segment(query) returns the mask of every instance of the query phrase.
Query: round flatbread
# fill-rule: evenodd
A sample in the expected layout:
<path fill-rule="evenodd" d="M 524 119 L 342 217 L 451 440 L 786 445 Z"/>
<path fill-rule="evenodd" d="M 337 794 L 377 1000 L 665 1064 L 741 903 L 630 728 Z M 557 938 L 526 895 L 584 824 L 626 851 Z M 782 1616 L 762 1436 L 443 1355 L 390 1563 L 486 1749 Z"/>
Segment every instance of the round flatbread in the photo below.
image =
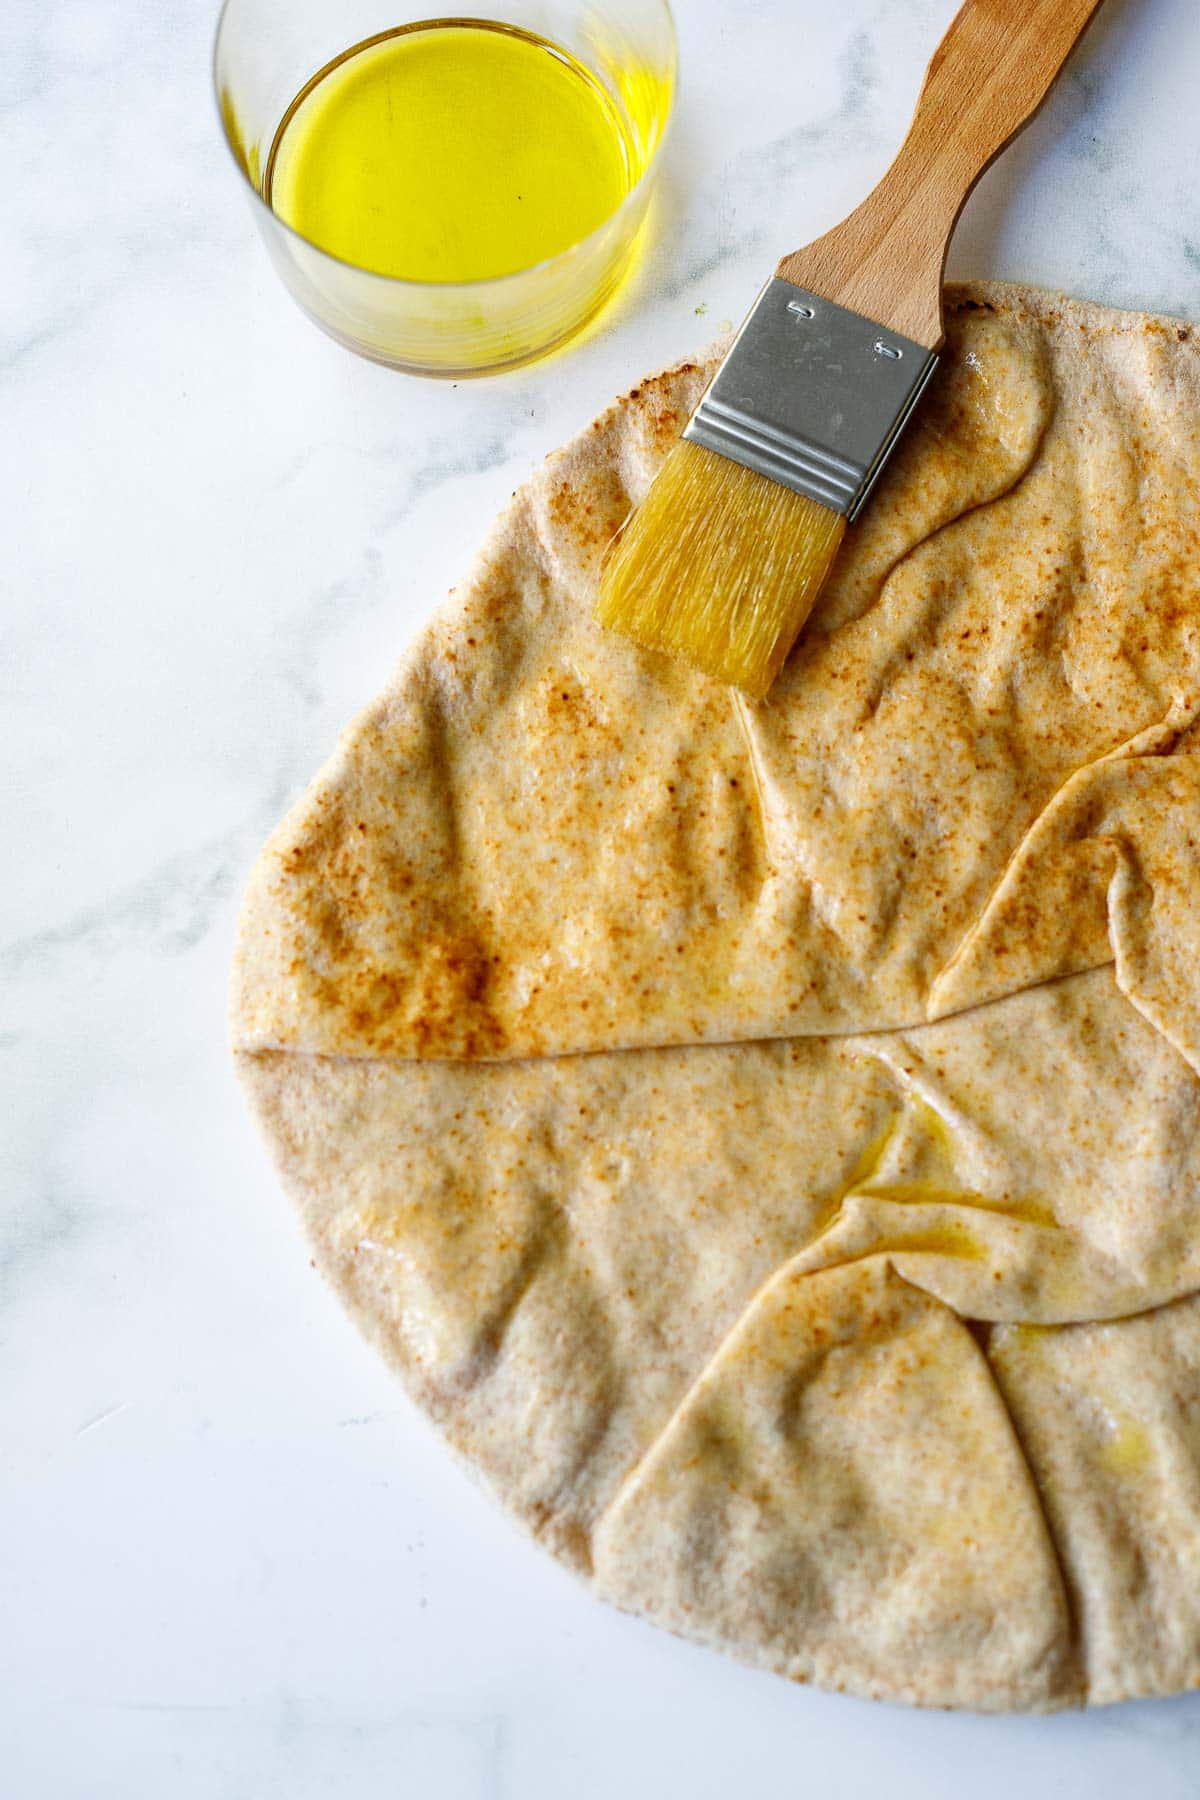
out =
<path fill-rule="evenodd" d="M 1005 286 L 950 289 L 946 362 L 772 694 L 761 705 L 600 632 L 591 618 L 602 549 L 675 440 L 713 365 L 690 363 L 644 383 L 546 464 L 512 499 L 465 580 L 262 852 L 244 901 L 231 1027 L 239 1071 L 322 1268 L 417 1399 L 513 1514 L 609 1599 L 672 1629 L 799 1680 L 927 1705 L 1039 1709 L 1200 1685 L 1200 350 L 1189 326 Z"/>

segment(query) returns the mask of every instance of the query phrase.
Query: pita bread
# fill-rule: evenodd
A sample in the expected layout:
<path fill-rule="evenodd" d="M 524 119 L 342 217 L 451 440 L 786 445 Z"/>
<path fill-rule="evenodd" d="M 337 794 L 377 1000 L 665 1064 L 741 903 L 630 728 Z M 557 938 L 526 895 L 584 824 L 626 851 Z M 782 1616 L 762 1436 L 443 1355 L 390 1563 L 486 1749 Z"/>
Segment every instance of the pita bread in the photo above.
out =
<path fill-rule="evenodd" d="M 993 285 L 951 290 L 948 363 L 770 698 L 759 705 L 599 632 L 590 615 L 603 544 L 649 481 L 705 381 L 706 362 L 648 380 L 555 457 L 513 498 L 469 575 L 263 851 L 246 896 L 235 966 L 232 1030 L 239 1071 L 323 1269 L 420 1403 L 516 1518 L 616 1604 L 791 1678 L 928 1705 L 1045 1708 L 1200 1685 L 1200 738 L 1200 354 L 1189 326 Z"/>

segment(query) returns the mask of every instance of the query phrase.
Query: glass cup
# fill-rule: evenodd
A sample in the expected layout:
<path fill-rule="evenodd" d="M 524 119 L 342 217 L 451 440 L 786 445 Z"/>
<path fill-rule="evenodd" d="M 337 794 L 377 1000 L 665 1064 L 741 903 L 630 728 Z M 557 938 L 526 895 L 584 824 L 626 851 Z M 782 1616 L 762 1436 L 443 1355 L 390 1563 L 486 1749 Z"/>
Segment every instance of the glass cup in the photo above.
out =
<path fill-rule="evenodd" d="M 631 187 L 617 209 L 587 237 L 548 259 L 503 277 L 469 282 L 413 282 L 373 273 L 328 254 L 287 226 L 262 199 L 262 175 L 277 129 L 291 103 L 311 77 L 358 42 L 408 24 L 446 22 L 427 10 L 389 0 L 225 0 L 215 40 L 214 77 L 225 137 L 250 191 L 257 223 L 277 270 L 294 299 L 330 336 L 366 357 L 410 373 L 448 377 L 478 375 L 528 362 L 564 342 L 611 299 L 632 263 L 648 207 L 657 158 L 669 117 L 675 84 L 676 44 L 667 0 L 507 0 L 500 10 L 485 9 L 455 23 L 490 21 L 518 27 L 569 51 L 607 91 L 625 126 L 633 161 Z"/>

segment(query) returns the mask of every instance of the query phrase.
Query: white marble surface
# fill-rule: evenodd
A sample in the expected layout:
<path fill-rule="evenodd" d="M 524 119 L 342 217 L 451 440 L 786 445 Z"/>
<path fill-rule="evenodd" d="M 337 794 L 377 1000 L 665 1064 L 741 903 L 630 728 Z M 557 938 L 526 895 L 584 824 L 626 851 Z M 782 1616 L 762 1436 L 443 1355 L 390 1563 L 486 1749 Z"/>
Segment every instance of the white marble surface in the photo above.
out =
<path fill-rule="evenodd" d="M 741 310 L 777 253 L 833 222 L 872 184 L 902 132 L 922 67 L 954 0 L 678 0 L 684 81 L 651 254 L 601 331 L 565 357 L 500 380 L 454 387 L 411 382 L 350 358 L 297 314 L 270 272 L 217 137 L 206 80 L 212 6 L 193 0 L 6 0 L 0 25 L 0 349 L 4 604 L 0 617 L 6 878 L 1 885 L 4 1476 L 0 1499 L 0 1792 L 17 1800 L 301 1800 L 338 1793 L 360 1800 L 543 1800 L 776 1794 L 909 1800 L 954 1793 L 1167 1800 L 1200 1792 L 1200 1698 L 1041 1721 L 922 1716 L 789 1689 L 604 1610 L 509 1528 L 442 1452 L 317 1282 L 235 1090 L 224 1050 L 224 989 L 237 896 L 257 844 L 459 570 L 495 508 L 538 457 L 647 368 L 695 347 Z M 971 202 L 952 253 L 952 272 L 1022 277 L 1117 303 L 1200 314 L 1200 18 L 1194 0 L 1110 0 L 1060 91 Z"/>

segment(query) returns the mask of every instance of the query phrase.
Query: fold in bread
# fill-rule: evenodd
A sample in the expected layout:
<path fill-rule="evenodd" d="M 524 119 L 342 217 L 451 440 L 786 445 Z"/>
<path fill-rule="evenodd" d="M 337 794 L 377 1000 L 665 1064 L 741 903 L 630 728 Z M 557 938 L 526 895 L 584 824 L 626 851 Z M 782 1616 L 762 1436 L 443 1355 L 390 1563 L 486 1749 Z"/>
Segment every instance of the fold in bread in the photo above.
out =
<path fill-rule="evenodd" d="M 1200 1685 L 1200 352 L 1191 327 L 1003 286 L 951 289 L 947 362 L 770 698 L 760 705 L 599 632 L 591 612 L 602 549 L 674 440 L 712 366 L 692 363 L 644 383 L 556 456 L 513 498 L 464 582 L 261 854 L 245 903 L 235 969 L 232 1031 L 239 1070 L 322 1267 L 413 1394 L 513 1514 L 610 1599 L 672 1629 L 799 1680 L 927 1705 L 1039 1709 Z"/>

